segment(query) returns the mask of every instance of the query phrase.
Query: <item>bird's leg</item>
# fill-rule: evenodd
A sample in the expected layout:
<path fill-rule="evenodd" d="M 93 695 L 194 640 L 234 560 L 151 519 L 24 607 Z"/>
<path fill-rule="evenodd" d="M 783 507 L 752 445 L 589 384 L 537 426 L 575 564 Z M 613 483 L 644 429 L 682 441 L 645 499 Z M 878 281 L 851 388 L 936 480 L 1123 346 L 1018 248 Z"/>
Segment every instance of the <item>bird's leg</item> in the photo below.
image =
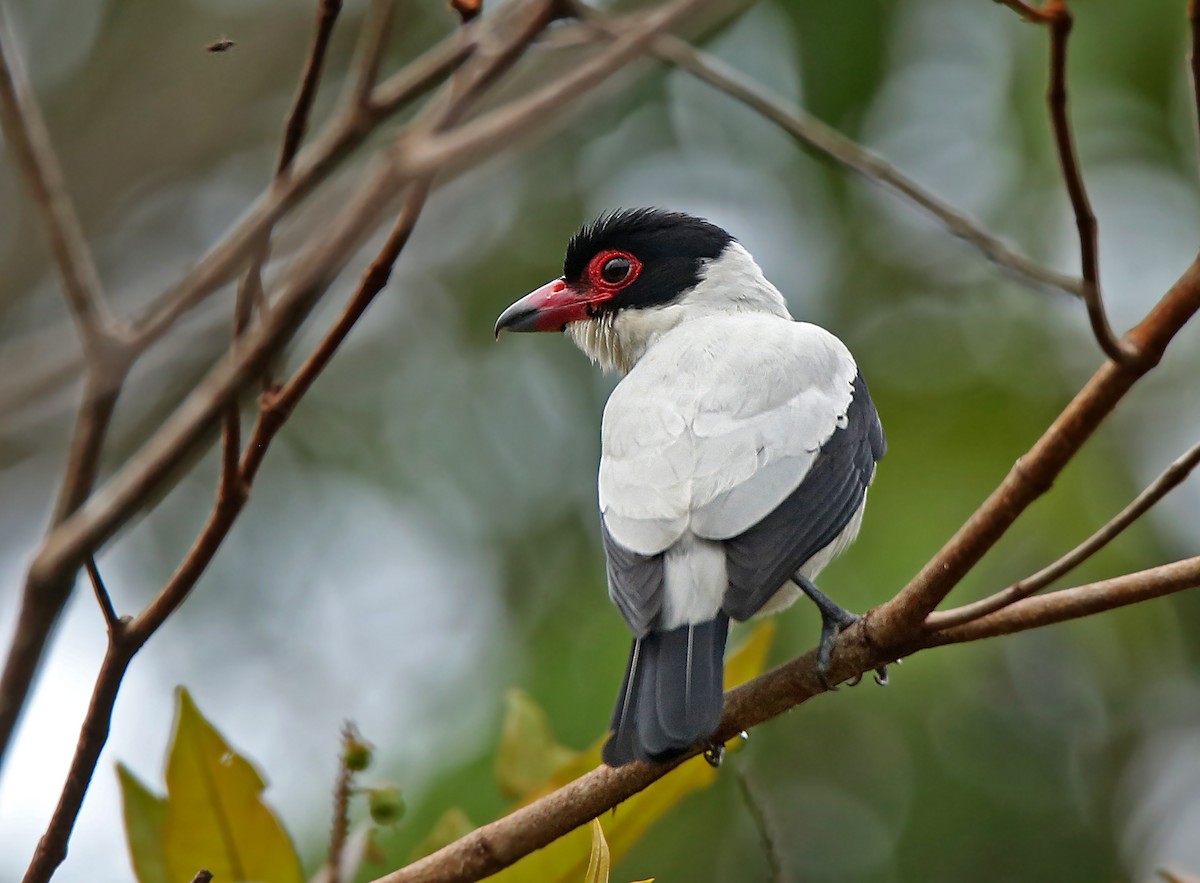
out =
<path fill-rule="evenodd" d="M 817 588 L 811 580 L 799 573 L 792 578 L 802 590 L 817 606 L 822 617 L 822 631 L 818 649 L 816 670 L 819 681 L 829 691 L 837 688 L 828 681 L 833 646 L 839 633 L 858 620 L 860 617 L 843 608 Z M 882 685 L 887 683 L 887 670 L 885 665 L 875 670 L 875 681 Z M 861 679 L 861 675 L 851 681 L 851 686 L 855 686 Z"/>

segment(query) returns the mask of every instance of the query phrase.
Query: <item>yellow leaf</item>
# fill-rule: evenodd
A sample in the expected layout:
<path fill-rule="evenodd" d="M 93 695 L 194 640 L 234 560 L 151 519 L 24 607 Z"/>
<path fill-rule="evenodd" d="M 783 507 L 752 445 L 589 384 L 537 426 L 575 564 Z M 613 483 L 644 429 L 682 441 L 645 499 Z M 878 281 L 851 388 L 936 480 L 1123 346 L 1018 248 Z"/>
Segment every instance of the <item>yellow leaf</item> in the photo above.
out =
<path fill-rule="evenodd" d="M 767 658 L 776 630 L 776 623 L 772 620 L 765 620 L 755 628 L 729 657 L 726 662 L 724 678 L 724 689 L 728 691 L 754 678 L 764 670 Z"/>
<path fill-rule="evenodd" d="M 135 875 L 138 883 L 169 883 L 170 879 L 164 854 L 162 833 L 166 809 L 164 799 L 153 793 L 123 764 L 117 764 L 117 773 L 121 790 L 126 838 Z"/>
<path fill-rule="evenodd" d="M 610 868 L 610 853 L 601 824 L 598 819 L 593 819 L 591 825 L 591 851 L 588 865 L 584 879 L 584 883 L 608 883 Z"/>
<path fill-rule="evenodd" d="M 619 861 L 650 827 L 692 792 L 708 786 L 715 780 L 717 773 L 702 757 L 694 757 L 652 785 L 622 803 L 614 813 L 606 814 L 600 825 L 613 862 Z M 584 858 L 590 854 L 589 832 L 581 827 L 528 856 L 491 878 L 489 883 L 576 883 L 587 868 Z M 775 623 L 767 621 L 757 627 L 730 655 L 726 662 L 726 688 L 734 686 L 752 678 L 762 671 L 775 631 Z M 539 787 L 530 791 L 521 804 L 526 804 L 586 773 L 601 763 L 601 749 L 605 739 L 601 739 L 562 765 Z"/>
<path fill-rule="evenodd" d="M 177 715 L 166 771 L 167 797 L 163 833 L 165 859 L 172 880 L 190 880 L 199 867 L 211 871 L 215 880 L 239 883 L 303 883 L 300 863 L 292 842 L 276 816 L 260 799 L 266 783 L 248 760 L 235 752 L 198 710 L 189 694 L 181 688 L 177 693 Z"/>
<path fill-rule="evenodd" d="M 559 744 L 555 739 L 546 713 L 527 693 L 513 689 L 506 694 L 506 710 L 495 768 L 497 783 L 508 798 L 520 799 L 537 790 L 560 768 L 575 758 L 579 753 Z"/>

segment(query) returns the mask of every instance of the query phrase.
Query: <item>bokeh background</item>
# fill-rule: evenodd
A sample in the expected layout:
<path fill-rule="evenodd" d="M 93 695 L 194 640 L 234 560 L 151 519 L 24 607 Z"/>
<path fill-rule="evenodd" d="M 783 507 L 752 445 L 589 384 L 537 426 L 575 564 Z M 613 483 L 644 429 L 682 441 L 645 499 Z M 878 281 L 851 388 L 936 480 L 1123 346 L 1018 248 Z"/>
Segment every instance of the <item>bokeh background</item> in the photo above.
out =
<path fill-rule="evenodd" d="M 787 296 L 794 313 L 836 331 L 858 356 L 890 437 L 859 543 L 822 577 L 825 591 L 860 611 L 891 596 L 962 522 L 1100 362 L 1080 304 L 1014 282 L 905 204 L 801 149 L 765 121 L 684 75 L 647 66 L 553 123 L 555 132 L 501 153 L 437 191 L 387 290 L 275 444 L 242 521 L 191 599 L 134 662 L 117 707 L 113 730 L 59 881 L 129 881 L 113 764 L 119 759 L 159 785 L 176 684 L 185 684 L 225 735 L 267 772 L 269 793 L 311 863 L 322 855 L 340 722 L 351 717 L 378 748 L 378 775 L 403 788 L 411 811 L 380 843 L 394 867 L 452 804 L 485 822 L 504 806 L 492 770 L 505 689 L 518 685 L 545 707 L 562 742 L 582 748 L 604 731 L 628 651 L 624 625 L 606 601 L 594 495 L 600 410 L 614 379 L 601 376 L 560 336 L 491 338 L 493 318 L 511 301 L 557 273 L 567 235 L 598 211 L 647 203 L 700 213 L 735 232 Z M 1200 599 L 1187 593 L 1052 629 L 922 654 L 895 671 L 892 686 L 839 691 L 758 729 L 737 762 L 758 790 L 790 878 L 816 881 L 1147 880 L 1164 864 L 1200 872 Z M 6 0 L 105 280 L 119 308 L 130 311 L 175 278 L 236 218 L 266 181 L 311 27 L 313 4 L 273 0 Z M 1078 252 L 1044 113 L 1046 34 L 988 0 L 777 0 L 753 5 L 704 38 L 715 54 L 884 155 L 918 180 L 1052 266 L 1071 271 Z M 1077 2 L 1070 75 L 1079 149 L 1101 227 L 1103 281 L 1115 327 L 1133 324 L 1195 256 L 1200 229 L 1184 3 L 1165 0 Z M 9 158 L 0 152 L 0 632 L 10 636 L 23 570 L 41 533 L 62 464 L 78 369 L 74 336 Z M 952 599 L 968 601 L 1033 571 L 1086 536 L 1200 435 L 1195 389 L 1200 352 L 1194 328 Z M 17 879 L 53 808 L 104 644 L 102 620 L 87 591 L 73 598 L 0 783 L 0 879 Z M 766 879 L 760 840 L 732 777 L 725 774 L 656 827 L 615 871 L 614 880 L 719 881 Z M 99 558 L 120 610 L 144 605 L 180 558 L 210 505 L 216 465 L 211 455 Z M 224 344 L 230 299 L 223 295 L 189 319 L 179 344 L 155 351 L 122 398 L 107 463 L 127 457 Z M 1194 478 L 1072 579 L 1086 581 L 1196 553 L 1200 531 L 1200 483 Z M 454 27 L 454 17 L 436 0 L 402 2 L 392 68 Z M 365 8 L 346 4 L 317 118 L 331 106 Z M 820 624 L 803 604 L 780 619 L 776 662 L 811 647 Z M 335 180 L 279 239 L 282 254 L 347 192 Z M 312 324 L 318 328 L 355 277 L 351 271 Z M 224 34 L 238 44 L 219 56 L 202 48 Z"/>

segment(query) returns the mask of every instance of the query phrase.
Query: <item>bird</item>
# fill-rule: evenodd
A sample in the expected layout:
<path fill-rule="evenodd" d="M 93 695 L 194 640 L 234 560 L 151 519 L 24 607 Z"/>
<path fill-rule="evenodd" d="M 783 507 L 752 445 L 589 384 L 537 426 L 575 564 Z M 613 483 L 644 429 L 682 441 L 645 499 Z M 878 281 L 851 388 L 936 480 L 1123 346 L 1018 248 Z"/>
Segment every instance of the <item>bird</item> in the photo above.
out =
<path fill-rule="evenodd" d="M 612 768 L 639 760 L 666 763 L 707 744 L 719 760 L 721 747 L 711 743 L 722 717 L 724 652 L 731 622 L 780 611 L 804 594 L 815 603 L 823 620 L 816 669 L 826 687 L 836 635 L 859 618 L 822 593 L 812 580 L 854 540 L 860 529 L 867 492 L 887 445 L 883 428 L 861 372 L 847 347 L 828 330 L 793 318 L 780 291 L 768 281 L 749 251 L 727 231 L 703 218 L 653 207 L 605 213 L 569 238 L 561 275 L 508 306 L 495 322 L 495 336 L 503 332 L 563 332 L 600 368 L 623 375 L 606 401 L 602 419 L 598 498 L 609 595 L 632 634 L 632 644 L 602 758 Z"/>

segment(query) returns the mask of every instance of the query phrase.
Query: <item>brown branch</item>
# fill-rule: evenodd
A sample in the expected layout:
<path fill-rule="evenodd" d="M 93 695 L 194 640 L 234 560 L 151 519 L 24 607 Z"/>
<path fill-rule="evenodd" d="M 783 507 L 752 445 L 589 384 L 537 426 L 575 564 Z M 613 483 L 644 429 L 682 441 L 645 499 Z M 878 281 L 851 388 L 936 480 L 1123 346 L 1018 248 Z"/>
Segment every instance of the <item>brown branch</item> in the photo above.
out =
<path fill-rule="evenodd" d="M 1087 616 L 1200 586 L 1200 555 L 1135 573 L 1017 601 L 998 611 L 963 624 L 952 626 L 934 633 L 929 639 L 928 646 L 959 643 L 1004 635 Z"/>
<path fill-rule="evenodd" d="M 900 642 L 939 605 L 948 593 L 995 543 L 1029 505 L 1049 489 L 1057 477 L 1092 433 L 1147 371 L 1160 360 L 1171 340 L 1200 308 L 1200 259 L 1196 260 L 1143 320 L 1125 336 L 1123 345 L 1139 355 L 1127 364 L 1106 361 L 1031 449 L 1016 462 L 1001 484 L 945 545 L 891 602 L 876 610 L 871 617 L 872 638 L 884 646 Z"/>
<path fill-rule="evenodd" d="M 463 838 L 414 863 L 378 878 L 374 883 L 470 883 L 497 872 L 613 808 L 673 770 L 682 760 L 662 766 L 638 762 L 617 769 L 601 766 L 540 799 L 478 829 Z M 1200 558 L 1194 558 L 1128 576 L 1028 599 L 987 619 L 935 635 L 910 634 L 911 643 L 903 649 L 907 656 L 929 647 L 992 636 L 981 632 L 984 628 L 1003 634 L 1076 618 L 1200 585 Z M 811 651 L 725 694 L 723 720 L 713 740 L 724 742 L 803 703 L 824 691 L 816 674 L 816 651 Z M 867 631 L 860 622 L 843 632 L 836 643 L 829 680 L 837 684 L 893 661 L 893 656 L 867 641 Z"/>
<path fill-rule="evenodd" d="M 1185 479 L 1200 462 L 1200 443 L 1176 460 L 1128 505 L 1101 528 L 1065 555 L 1036 573 L 984 599 L 946 611 L 933 611 L 926 620 L 925 627 L 933 632 L 978 619 L 1038 592 L 1066 574 L 1106 546 Z"/>
<path fill-rule="evenodd" d="M 274 184 L 260 196 L 238 223 L 197 262 L 193 270 L 159 297 L 133 324 L 133 345 L 143 349 L 158 340 L 172 328 L 177 320 L 222 286 L 233 279 L 264 233 L 300 202 L 381 123 L 434 86 L 476 51 L 478 30 L 473 28 L 467 39 L 456 31 L 374 90 L 370 104 L 359 112 L 342 114 L 328 131 L 323 133 L 297 156 L 285 183 Z"/>
<path fill-rule="evenodd" d="M 389 40 L 395 8 L 395 0 L 372 0 L 361 31 L 354 76 L 347 103 L 351 108 L 367 108 L 371 102 L 383 56 Z"/>
<path fill-rule="evenodd" d="M 617 36 L 605 50 L 577 65 L 566 74 L 542 88 L 443 134 L 400 140 L 391 151 L 391 159 L 401 180 L 410 180 L 460 162 L 477 155 L 482 150 L 493 150 L 526 133 L 582 94 L 598 85 L 641 53 L 655 36 L 697 12 L 706 0 L 676 0 L 643 17 L 641 26 Z"/>
<path fill-rule="evenodd" d="M 1200 3 L 1196 0 L 1188 0 L 1187 11 L 1190 26 L 1191 42 L 1188 58 L 1192 81 L 1194 125 L 1196 129 L 1197 147 L 1200 148 Z"/>
<path fill-rule="evenodd" d="M 46 883 L 64 859 L 69 838 L 107 736 L 119 688 L 131 659 L 186 599 L 221 546 L 248 499 L 247 491 L 268 446 L 296 403 L 320 373 L 376 293 L 382 289 L 417 220 L 429 188 L 413 188 L 387 243 L 363 276 L 355 295 L 320 345 L 278 396 L 287 407 L 263 409 L 242 461 L 253 465 L 241 470 L 235 481 L 222 480 L 207 522 L 175 573 L 149 605 L 137 616 L 111 633 L 109 648 L 99 674 L 59 802 L 22 883 Z"/>
<path fill-rule="evenodd" d="M 1042 24 L 1047 23 L 1051 20 L 1050 16 L 1042 10 L 1032 6 L 1024 0 L 994 0 L 999 4 L 1003 5 L 1015 11 L 1025 20 L 1029 22 Z"/>
<path fill-rule="evenodd" d="M 285 132 L 275 174 L 280 177 L 287 173 L 298 151 L 307 129 L 312 107 L 318 88 L 331 35 L 342 6 L 341 0 L 320 0 L 314 37 L 301 79 L 299 88 L 285 126 Z"/>
<path fill-rule="evenodd" d="M 773 95 L 718 59 L 671 35 L 659 35 L 649 47 L 655 56 L 687 72 L 744 104 L 787 132 L 800 143 L 824 155 L 840 165 L 897 194 L 932 216 L 952 234 L 975 247 L 993 262 L 1019 279 L 1038 287 L 1056 289 L 1077 297 L 1083 297 L 1082 280 L 1045 268 L 1016 251 L 966 215 L 939 199 L 877 155 L 862 147 L 819 120 Z M 605 29 L 612 33 L 612 25 L 604 24 Z"/>
<path fill-rule="evenodd" d="M 120 627 L 120 619 L 116 613 L 110 596 L 103 582 L 94 558 L 89 557 L 85 564 L 94 594 L 103 614 L 107 628 L 110 634 Z"/>
<path fill-rule="evenodd" d="M 1094 336 L 1104 353 L 1115 362 L 1125 362 L 1138 357 L 1135 352 L 1124 350 L 1114 334 L 1108 320 L 1100 291 L 1097 224 L 1082 177 L 1068 113 L 1067 62 L 1068 39 L 1073 25 L 1073 19 L 1064 0 L 1047 0 L 1041 11 L 1050 28 L 1050 73 L 1047 97 L 1055 140 L 1065 183 L 1075 216 L 1080 245 L 1083 283 L 1083 294 Z"/>
<path fill-rule="evenodd" d="M 121 346 L 105 301 L 95 265 L 67 190 L 62 170 L 53 148 L 38 104 L 26 79 L 21 76 L 20 64 L 13 46 L 5 16 L 0 9 L 0 131 L 29 192 L 33 208 L 54 258 L 67 302 L 88 358 L 94 362 L 104 361 L 112 350 Z"/>
<path fill-rule="evenodd" d="M 73 588 L 78 563 L 55 572 L 51 579 L 26 582 L 10 648 L 0 680 L 0 764 L 1 768 L 47 642 Z M 50 522 L 51 534 L 83 504 L 95 484 L 99 460 L 124 376 L 114 377 L 93 368 L 86 377 L 63 478 Z"/>

